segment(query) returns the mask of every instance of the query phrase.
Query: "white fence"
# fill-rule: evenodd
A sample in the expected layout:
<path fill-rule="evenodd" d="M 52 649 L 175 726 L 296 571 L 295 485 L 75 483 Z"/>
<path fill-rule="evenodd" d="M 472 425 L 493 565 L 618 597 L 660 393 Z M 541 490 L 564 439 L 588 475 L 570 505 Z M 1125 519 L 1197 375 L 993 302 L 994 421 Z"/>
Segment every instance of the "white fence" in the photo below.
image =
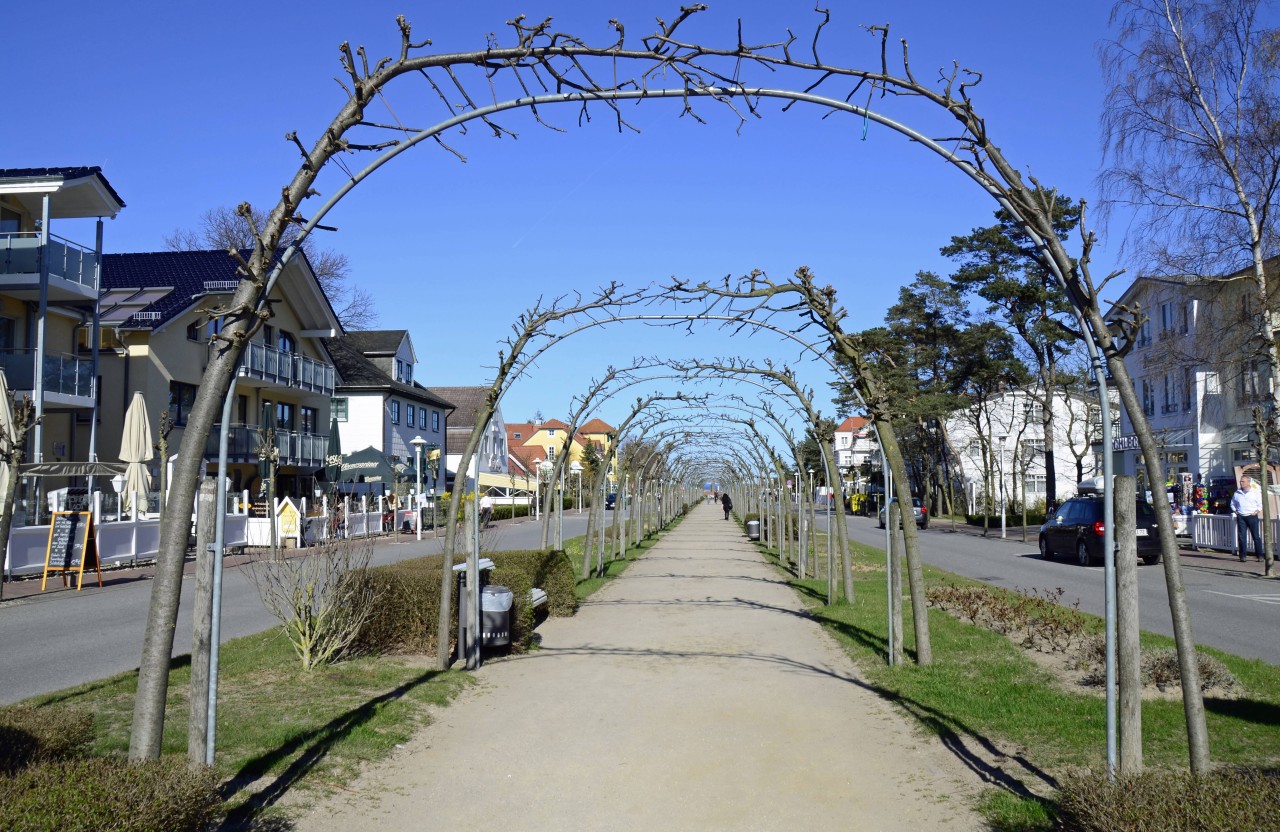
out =
<path fill-rule="evenodd" d="M 1237 524 L 1233 515 L 1209 515 L 1196 513 L 1190 516 L 1192 542 L 1196 548 L 1201 548 L 1234 552 L 1238 550 L 1237 541 Z M 1275 541 L 1280 533 L 1280 518 L 1273 518 L 1270 522 L 1268 540 Z"/>
<path fill-rule="evenodd" d="M 327 499 L 322 500 L 317 515 L 308 516 L 308 502 L 304 499 L 299 502 L 300 521 L 296 534 L 282 535 L 277 511 L 285 500 L 276 501 L 277 539 L 283 545 L 308 546 L 330 539 L 367 537 L 386 534 L 406 527 L 414 529 L 412 508 L 397 510 L 391 518 L 384 514 L 384 498 L 364 496 L 357 499 L 347 497 L 331 508 Z M 116 521 L 101 515 L 101 493 L 94 493 L 94 537 L 102 566 L 131 565 L 155 559 L 159 549 L 160 523 L 157 515 L 136 515 Z M 4 562 L 4 575 L 17 576 L 43 573 L 51 526 L 40 526 L 16 526 L 12 528 Z M 270 545 L 270 518 L 248 515 L 249 495 L 245 491 L 241 499 L 232 501 L 236 508 L 226 514 L 224 529 L 224 550 Z"/>

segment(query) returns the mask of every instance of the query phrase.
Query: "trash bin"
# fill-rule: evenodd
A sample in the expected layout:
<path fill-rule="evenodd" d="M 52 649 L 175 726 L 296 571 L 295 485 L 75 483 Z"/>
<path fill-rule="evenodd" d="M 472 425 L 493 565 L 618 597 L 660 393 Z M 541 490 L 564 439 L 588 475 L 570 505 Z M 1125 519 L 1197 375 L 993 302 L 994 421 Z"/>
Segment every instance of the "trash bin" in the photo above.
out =
<path fill-rule="evenodd" d="M 760 524 L 758 520 L 751 520 L 746 522 L 746 531 L 747 535 L 750 540 L 760 540 Z"/>
<path fill-rule="evenodd" d="M 486 585 L 481 588 L 480 599 L 480 617 L 481 645 L 486 646 L 502 646 L 511 644 L 511 615 L 514 594 L 509 588 L 498 585 Z"/>

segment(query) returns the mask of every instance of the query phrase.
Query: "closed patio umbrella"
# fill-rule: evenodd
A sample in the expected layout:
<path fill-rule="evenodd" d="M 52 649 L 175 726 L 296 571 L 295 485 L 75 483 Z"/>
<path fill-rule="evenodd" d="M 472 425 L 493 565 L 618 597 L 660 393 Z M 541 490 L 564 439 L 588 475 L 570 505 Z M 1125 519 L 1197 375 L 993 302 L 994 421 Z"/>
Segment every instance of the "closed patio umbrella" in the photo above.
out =
<path fill-rule="evenodd" d="M 11 394 L 4 371 L 0 369 L 0 434 L 4 440 L 3 444 L 6 449 L 13 447 L 17 441 L 17 430 L 14 424 L 14 418 Z M 17 472 L 11 470 L 7 462 L 0 458 L 0 495 L 8 494 L 7 486 L 10 476 L 17 476 Z M 9 511 L 11 506 L 0 507 L 0 511 Z"/>
<path fill-rule="evenodd" d="M 136 392 L 125 414 L 120 456 L 121 460 L 128 463 L 125 474 L 125 494 L 130 495 L 137 494 L 138 510 L 144 513 L 147 509 L 147 497 L 150 487 L 150 476 L 145 465 L 153 456 L 152 434 L 144 398 L 140 392 Z"/>
<path fill-rule="evenodd" d="M 335 487 L 341 476 L 343 463 L 338 421 L 335 416 L 331 421 L 330 431 L 325 459 L 324 476 L 331 490 Z"/>

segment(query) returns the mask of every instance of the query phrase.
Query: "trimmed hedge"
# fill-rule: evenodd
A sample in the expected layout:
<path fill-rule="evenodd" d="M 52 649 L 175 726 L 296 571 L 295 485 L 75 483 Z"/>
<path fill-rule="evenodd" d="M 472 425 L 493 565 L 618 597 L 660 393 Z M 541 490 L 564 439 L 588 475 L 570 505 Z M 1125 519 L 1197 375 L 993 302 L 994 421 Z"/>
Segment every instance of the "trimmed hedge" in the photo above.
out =
<path fill-rule="evenodd" d="M 498 504 L 493 507 L 491 521 L 506 520 L 518 517 L 526 517 L 530 515 L 530 508 L 528 505 L 512 504 Z"/>
<path fill-rule="evenodd" d="M 0 709 L 0 774 L 11 774 L 28 766 L 85 754 L 94 740 L 94 715 L 87 709 L 55 706 L 38 709 L 30 706 L 13 706 Z"/>
<path fill-rule="evenodd" d="M 212 828 L 221 815 L 221 802 L 213 769 L 192 770 L 184 757 L 134 763 L 117 756 L 42 762 L 9 777 L 0 777 L 0 828 L 10 832 L 185 832 L 203 832 Z"/>
<path fill-rule="evenodd" d="M 1061 779 L 1058 810 L 1059 828 L 1068 832 L 1235 832 L 1242 830 L 1280 830 L 1280 774 L 1254 770 L 1222 769 L 1199 777 L 1184 771 L 1149 770 L 1111 783 L 1104 772 L 1069 773 Z"/>
<path fill-rule="evenodd" d="M 435 652 L 440 604 L 440 575 L 442 556 L 433 555 L 367 570 L 366 580 L 372 581 L 379 600 L 373 613 L 365 623 L 352 645 L 353 652 L 372 653 L 431 653 Z M 572 615 L 577 610 L 576 581 L 569 558 L 563 551 L 533 551 L 484 552 L 496 564 L 489 582 L 513 589 L 512 651 L 520 652 L 528 648 L 534 627 L 534 611 L 529 602 L 529 588 L 540 587 L 548 593 L 548 614 L 558 616 Z M 457 611 L 457 585 L 455 581 L 451 586 L 451 609 Z"/>

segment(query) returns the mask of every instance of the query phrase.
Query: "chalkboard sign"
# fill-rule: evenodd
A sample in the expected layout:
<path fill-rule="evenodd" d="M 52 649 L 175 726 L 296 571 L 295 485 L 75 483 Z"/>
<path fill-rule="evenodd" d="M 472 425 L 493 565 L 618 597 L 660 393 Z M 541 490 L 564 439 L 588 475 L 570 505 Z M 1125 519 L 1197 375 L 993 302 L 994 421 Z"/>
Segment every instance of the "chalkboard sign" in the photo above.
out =
<path fill-rule="evenodd" d="M 88 512 L 54 512 L 50 529 L 42 587 L 43 592 L 49 573 L 61 573 L 66 586 L 66 573 L 73 572 L 77 574 L 77 590 L 81 589 L 84 568 L 97 570 L 99 585 L 102 585 L 101 572 L 92 525 L 92 514 Z"/>

